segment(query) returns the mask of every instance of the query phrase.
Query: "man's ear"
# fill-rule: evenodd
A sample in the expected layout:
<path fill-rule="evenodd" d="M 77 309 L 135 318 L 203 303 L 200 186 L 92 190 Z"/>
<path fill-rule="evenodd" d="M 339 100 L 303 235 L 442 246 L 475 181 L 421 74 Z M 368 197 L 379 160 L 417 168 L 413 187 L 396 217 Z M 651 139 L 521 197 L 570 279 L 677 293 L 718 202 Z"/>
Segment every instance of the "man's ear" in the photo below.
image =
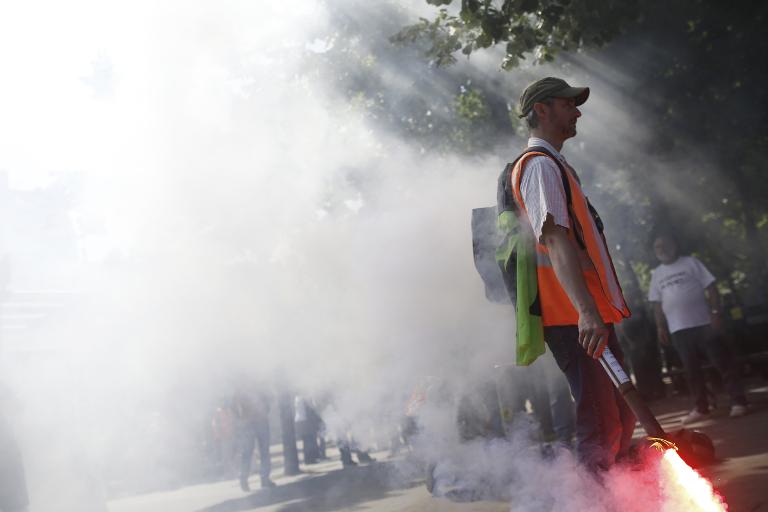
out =
<path fill-rule="evenodd" d="M 533 109 L 536 113 L 538 118 L 541 119 L 546 117 L 549 108 L 547 104 L 537 102 L 533 104 Z"/>

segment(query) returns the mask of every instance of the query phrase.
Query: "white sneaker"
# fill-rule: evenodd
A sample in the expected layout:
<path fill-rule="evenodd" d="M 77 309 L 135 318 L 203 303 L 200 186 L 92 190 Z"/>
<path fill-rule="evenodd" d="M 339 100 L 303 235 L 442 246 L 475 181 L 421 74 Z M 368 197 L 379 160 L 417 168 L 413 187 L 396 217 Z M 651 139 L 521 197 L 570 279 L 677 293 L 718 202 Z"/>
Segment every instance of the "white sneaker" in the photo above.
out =
<path fill-rule="evenodd" d="M 709 412 L 705 413 L 700 412 L 696 408 L 690 412 L 681 420 L 683 424 L 687 424 L 695 422 L 703 419 L 709 417 Z"/>
<path fill-rule="evenodd" d="M 740 417 L 746 415 L 748 412 L 748 407 L 749 406 L 736 404 L 731 407 L 730 412 L 730 416 L 731 418 Z"/>

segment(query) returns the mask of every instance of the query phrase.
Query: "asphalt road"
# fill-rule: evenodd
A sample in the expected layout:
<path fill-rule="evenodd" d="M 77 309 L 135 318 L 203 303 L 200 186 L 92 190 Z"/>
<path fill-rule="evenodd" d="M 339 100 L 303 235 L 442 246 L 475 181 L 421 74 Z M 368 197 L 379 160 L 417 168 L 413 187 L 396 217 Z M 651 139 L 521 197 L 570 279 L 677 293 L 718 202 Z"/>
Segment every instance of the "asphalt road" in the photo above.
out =
<path fill-rule="evenodd" d="M 185 487 L 170 491 L 121 498 L 108 502 L 109 512 L 270 512 L 391 511 L 414 512 L 470 511 L 485 512 L 515 510 L 508 501 L 463 501 L 432 497 L 424 486 L 422 470 L 414 465 L 404 464 L 402 459 L 391 460 L 382 453 L 373 455 L 378 459 L 373 464 L 343 469 L 337 458 L 307 468 L 305 473 L 296 477 L 272 476 L 278 485 L 275 489 L 258 490 L 258 476 L 250 480 L 256 488 L 252 493 L 242 493 L 236 481 L 218 482 Z M 710 435 L 716 445 L 719 462 L 701 470 L 713 483 L 728 505 L 730 512 L 768 512 L 768 385 L 763 381 L 754 381 L 749 393 L 753 411 L 746 417 L 729 419 L 726 396 L 718 396 L 719 409 L 706 420 L 690 426 Z M 672 397 L 650 405 L 666 430 L 672 431 L 680 426 L 680 419 L 688 410 L 687 397 Z"/>

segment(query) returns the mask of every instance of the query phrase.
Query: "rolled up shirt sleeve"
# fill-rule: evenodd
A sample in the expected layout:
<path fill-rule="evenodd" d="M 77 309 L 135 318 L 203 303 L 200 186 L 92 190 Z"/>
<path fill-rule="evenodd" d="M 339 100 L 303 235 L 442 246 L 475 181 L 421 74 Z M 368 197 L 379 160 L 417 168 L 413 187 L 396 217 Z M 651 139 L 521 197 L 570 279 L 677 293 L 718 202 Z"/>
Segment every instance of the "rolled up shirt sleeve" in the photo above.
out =
<path fill-rule="evenodd" d="M 528 161 L 521 180 L 521 193 L 536 239 L 541 240 L 543 226 L 548 215 L 551 215 L 555 224 L 570 229 L 565 193 L 559 168 L 549 157 L 535 156 Z"/>

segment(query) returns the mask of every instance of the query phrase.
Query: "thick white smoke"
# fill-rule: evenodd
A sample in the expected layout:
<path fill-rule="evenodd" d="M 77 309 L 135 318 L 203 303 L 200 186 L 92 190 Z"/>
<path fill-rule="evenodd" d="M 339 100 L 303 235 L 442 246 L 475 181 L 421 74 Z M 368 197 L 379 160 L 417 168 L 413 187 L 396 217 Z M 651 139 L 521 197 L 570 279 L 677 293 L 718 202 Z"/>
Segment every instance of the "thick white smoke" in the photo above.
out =
<path fill-rule="evenodd" d="M 511 362 L 512 319 L 508 308 L 488 305 L 473 267 L 469 223 L 470 208 L 493 203 L 492 184 L 500 161 L 466 162 L 455 159 L 428 159 L 387 134 L 373 132 L 357 112 L 329 98 L 328 86 L 302 73 L 319 46 L 310 34 L 327 29 L 324 2 L 304 1 L 270 3 L 147 2 L 129 5 L 35 3 L 16 6 L 2 17 L 2 54 L 7 70 L 0 102 L 0 167 L 10 172 L 11 186 L 33 188 L 58 178 L 60 169 L 77 174 L 80 185 L 70 211 L 80 253 L 75 264 L 48 257 L 31 285 L 12 272 L 10 287 L 49 286 L 45 276 L 56 276 L 56 286 L 78 291 L 58 315 L 19 344 L 6 345 L 7 375 L 23 405 L 18 418 L 33 500 L 40 511 L 69 501 L 82 505 L 89 492 L 96 503 L 116 465 L 165 471 L 167 459 L 191 457 L 187 438 L 173 429 L 186 425 L 245 372 L 267 383 L 279 378 L 302 391 L 332 391 L 346 421 L 366 427 L 373 415 L 402 408 L 404 395 L 425 374 L 465 381 L 500 361 Z M 38 356 L 19 358 L 31 348 L 41 348 Z"/>

